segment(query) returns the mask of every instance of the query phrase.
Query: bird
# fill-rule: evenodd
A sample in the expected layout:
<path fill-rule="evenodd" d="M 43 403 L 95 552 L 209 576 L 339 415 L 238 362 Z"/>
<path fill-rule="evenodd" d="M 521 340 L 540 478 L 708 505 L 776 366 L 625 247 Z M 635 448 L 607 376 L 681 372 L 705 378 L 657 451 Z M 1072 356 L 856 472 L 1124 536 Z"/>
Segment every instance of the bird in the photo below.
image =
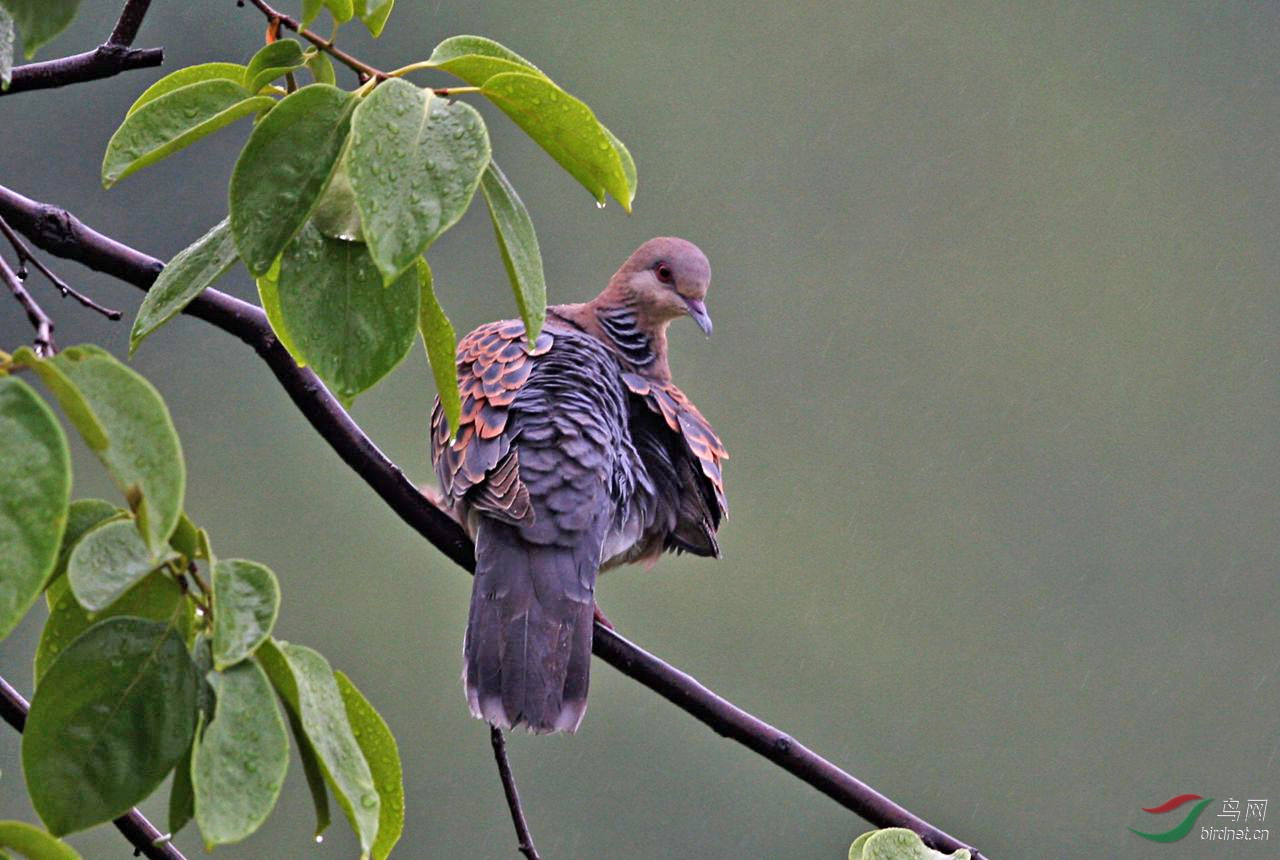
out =
<path fill-rule="evenodd" d="M 693 243 L 672 236 L 645 241 L 613 274 L 604 290 L 589 302 L 548 306 L 544 327 L 530 345 L 522 320 L 503 320 L 480 326 L 459 341 L 456 360 L 462 409 L 455 428 L 450 427 L 437 397 L 431 419 L 431 455 L 445 505 L 474 541 L 476 566 L 463 649 L 463 680 L 470 713 L 502 730 L 521 726 L 536 734 L 576 732 L 586 711 L 594 619 L 609 624 L 595 603 L 597 574 L 630 562 L 651 565 L 666 551 L 720 558 L 717 530 L 728 512 L 722 472 L 727 453 L 714 429 L 672 379 L 668 358 L 667 326 L 686 315 L 709 337 L 713 327 L 705 302 L 712 274 L 705 254 Z"/>

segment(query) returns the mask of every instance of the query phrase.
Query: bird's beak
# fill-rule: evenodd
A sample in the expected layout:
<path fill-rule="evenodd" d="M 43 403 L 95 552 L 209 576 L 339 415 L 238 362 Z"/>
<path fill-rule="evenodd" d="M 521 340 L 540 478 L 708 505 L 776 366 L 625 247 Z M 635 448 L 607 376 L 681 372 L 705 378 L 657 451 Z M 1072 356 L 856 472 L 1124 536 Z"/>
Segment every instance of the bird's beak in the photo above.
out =
<path fill-rule="evenodd" d="M 687 306 L 689 314 L 706 336 L 711 336 L 713 329 L 713 323 L 707 311 L 705 304 L 702 300 L 685 298 L 685 302 Z"/>

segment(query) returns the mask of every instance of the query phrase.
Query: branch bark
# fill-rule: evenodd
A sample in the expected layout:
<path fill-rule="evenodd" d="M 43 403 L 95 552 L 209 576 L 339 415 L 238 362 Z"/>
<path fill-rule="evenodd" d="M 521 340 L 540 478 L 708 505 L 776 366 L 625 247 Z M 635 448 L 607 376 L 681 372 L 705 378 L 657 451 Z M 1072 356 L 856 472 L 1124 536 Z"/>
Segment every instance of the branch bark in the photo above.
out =
<path fill-rule="evenodd" d="M 9 89 L 0 91 L 0 96 L 34 90 L 52 88 L 110 77 L 129 70 L 159 66 L 163 61 L 163 48 L 136 49 L 131 47 L 151 0 L 128 0 L 112 32 L 105 43 L 90 51 L 62 58 L 13 67 Z"/>
<path fill-rule="evenodd" d="M 517 788 L 507 753 L 504 735 L 499 727 L 490 724 L 491 743 L 504 792 L 505 798 L 509 808 L 518 841 L 517 847 L 519 852 L 525 856 L 526 860 L 541 860 L 533 841 Z"/>
<path fill-rule="evenodd" d="M 710 690 L 692 677 L 598 623 L 594 627 L 593 653 L 623 674 L 639 682 L 722 735 L 737 741 L 878 827 L 907 827 L 918 833 L 930 847 L 946 852 L 967 848 L 975 860 L 982 860 L 982 854 L 902 807 L 787 735 Z M 299 368 L 276 338 L 261 308 L 208 288 L 184 311 L 231 333 L 256 350 L 304 416 L 337 453 L 380 496 L 395 513 L 459 566 L 474 574 L 474 547 L 464 531 L 448 514 L 433 505 L 372 442 L 309 368 Z M 151 286 L 164 263 L 94 231 L 63 209 L 34 201 L 0 185 L 0 216 L 46 252 L 76 261 L 145 290 Z"/>
<path fill-rule="evenodd" d="M 135 807 L 112 822 L 135 848 L 135 856 L 140 855 L 153 860 L 186 860 L 185 856 L 141 813 Z M 0 716 L 20 733 L 24 730 L 30 703 L 4 679 L 0 676 Z"/>

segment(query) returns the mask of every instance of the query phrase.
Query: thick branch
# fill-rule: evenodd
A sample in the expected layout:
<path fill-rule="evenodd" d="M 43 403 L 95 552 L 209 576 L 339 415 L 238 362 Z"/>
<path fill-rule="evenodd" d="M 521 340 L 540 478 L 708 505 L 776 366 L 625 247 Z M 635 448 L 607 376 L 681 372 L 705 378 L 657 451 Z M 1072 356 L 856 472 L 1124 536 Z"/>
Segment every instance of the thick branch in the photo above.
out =
<path fill-rule="evenodd" d="M 150 5 L 151 0 L 127 0 L 114 28 L 107 40 L 107 44 L 130 46 L 135 39 Z"/>
<path fill-rule="evenodd" d="M 303 415 L 344 460 L 401 518 L 462 568 L 474 572 L 474 546 L 457 523 L 425 498 L 394 463 L 384 456 L 310 370 L 298 367 L 274 336 L 261 308 L 208 288 L 184 311 L 241 338 L 263 358 Z M 785 734 L 712 692 L 692 677 L 597 623 L 593 640 L 593 653 L 622 673 L 644 685 L 726 737 L 733 739 L 768 759 L 878 827 L 901 826 L 917 831 L 930 846 L 948 853 L 967 846 L 903 808 Z M 161 262 L 90 229 L 64 210 L 30 200 L 0 185 L 0 216 L 49 253 L 72 259 L 146 290 L 164 266 Z M 982 856 L 971 847 L 975 860 Z"/>
<path fill-rule="evenodd" d="M 187 860 L 182 853 L 136 809 L 132 809 L 112 822 L 135 848 L 135 856 L 140 855 L 155 860 Z M 30 703 L 0 676 L 0 716 L 20 733 L 24 730 Z"/>
<path fill-rule="evenodd" d="M 518 841 L 517 849 L 528 860 L 541 860 L 533 841 L 524 812 L 506 750 L 506 742 L 500 727 L 490 725 L 491 742 L 503 789 L 505 798 L 509 808 Z"/>
<path fill-rule="evenodd" d="M 159 66 L 163 60 L 163 48 L 135 49 L 131 47 L 151 0 L 128 0 L 112 32 L 105 43 L 91 51 L 62 58 L 19 66 L 12 69 L 11 83 L 7 90 L 0 91 L 1 96 L 25 91 L 58 87 L 114 76 L 128 70 Z"/>

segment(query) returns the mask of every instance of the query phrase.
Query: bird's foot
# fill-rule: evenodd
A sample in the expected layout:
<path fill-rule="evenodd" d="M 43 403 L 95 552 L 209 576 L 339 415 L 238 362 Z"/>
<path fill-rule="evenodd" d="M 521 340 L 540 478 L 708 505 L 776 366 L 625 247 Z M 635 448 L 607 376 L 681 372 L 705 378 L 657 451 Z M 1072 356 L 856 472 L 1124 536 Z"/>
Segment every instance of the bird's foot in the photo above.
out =
<path fill-rule="evenodd" d="M 597 602 L 594 606 L 594 620 L 602 626 L 610 630 L 614 630 L 614 626 L 612 623 L 604 613 Z"/>

